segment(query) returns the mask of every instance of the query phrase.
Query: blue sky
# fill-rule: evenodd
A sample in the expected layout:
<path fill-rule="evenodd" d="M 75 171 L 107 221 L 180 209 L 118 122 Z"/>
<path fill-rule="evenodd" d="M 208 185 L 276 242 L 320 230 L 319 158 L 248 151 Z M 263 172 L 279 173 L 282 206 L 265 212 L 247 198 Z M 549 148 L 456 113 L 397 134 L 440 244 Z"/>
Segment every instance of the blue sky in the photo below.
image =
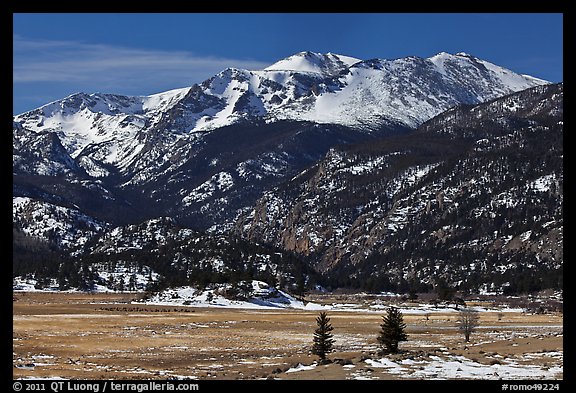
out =
<path fill-rule="evenodd" d="M 13 114 L 22 113 L 79 91 L 90 93 L 101 92 L 131 95 L 147 95 L 198 83 L 227 67 L 260 69 L 290 55 L 301 51 L 330 52 L 364 59 L 379 58 L 390 59 L 412 55 L 428 57 L 442 51 L 451 53 L 466 52 L 517 72 L 556 82 L 563 81 L 563 15 L 549 13 L 455 14 L 318 13 L 174 14 L 96 14 L 33 14 L 13 14 Z"/>

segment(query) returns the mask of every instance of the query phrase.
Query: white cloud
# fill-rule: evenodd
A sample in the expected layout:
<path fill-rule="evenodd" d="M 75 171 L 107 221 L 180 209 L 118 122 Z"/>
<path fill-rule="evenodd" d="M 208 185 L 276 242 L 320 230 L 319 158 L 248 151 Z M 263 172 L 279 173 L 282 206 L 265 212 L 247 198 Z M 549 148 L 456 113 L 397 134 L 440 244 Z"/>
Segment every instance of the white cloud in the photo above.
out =
<path fill-rule="evenodd" d="M 185 51 L 173 51 L 124 47 L 104 44 L 93 44 L 73 41 L 31 40 L 18 35 L 13 35 L 13 84 L 43 82 L 79 84 L 83 86 L 94 86 L 96 92 L 104 89 L 121 91 L 138 85 L 141 89 L 147 87 L 152 90 L 160 86 L 183 87 L 197 83 L 228 67 L 251 69 L 261 69 L 269 65 L 259 61 L 202 56 Z"/>

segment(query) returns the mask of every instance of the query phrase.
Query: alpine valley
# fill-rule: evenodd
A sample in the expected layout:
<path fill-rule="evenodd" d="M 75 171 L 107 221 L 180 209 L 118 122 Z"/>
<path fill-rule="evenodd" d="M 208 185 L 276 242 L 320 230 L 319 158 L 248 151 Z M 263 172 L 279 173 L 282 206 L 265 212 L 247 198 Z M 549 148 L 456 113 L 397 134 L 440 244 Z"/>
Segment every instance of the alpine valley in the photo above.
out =
<path fill-rule="evenodd" d="M 32 283 L 38 288 L 156 290 L 167 287 L 224 285 L 259 280 L 294 294 L 313 288 L 350 288 L 372 291 L 432 291 L 441 287 L 470 292 L 524 293 L 548 288 L 561 289 L 563 266 L 563 85 L 520 74 L 465 53 L 440 53 L 434 56 L 363 60 L 341 55 L 300 52 L 261 70 L 227 69 L 194 86 L 140 97 L 98 93 L 76 94 L 13 117 L 13 276 L 16 287 Z"/>

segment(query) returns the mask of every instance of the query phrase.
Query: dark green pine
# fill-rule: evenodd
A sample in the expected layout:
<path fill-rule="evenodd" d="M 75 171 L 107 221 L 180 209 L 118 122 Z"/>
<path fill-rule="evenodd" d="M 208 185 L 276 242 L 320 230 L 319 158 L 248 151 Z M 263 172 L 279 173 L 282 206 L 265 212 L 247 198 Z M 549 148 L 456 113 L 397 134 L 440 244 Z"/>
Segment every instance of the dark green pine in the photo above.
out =
<path fill-rule="evenodd" d="M 405 332 L 406 325 L 403 321 L 403 316 L 399 309 L 395 307 L 390 307 L 388 310 L 387 315 L 383 316 L 383 322 L 381 325 L 381 329 L 378 337 L 378 341 L 389 353 L 398 353 L 398 345 L 400 341 L 407 341 L 407 335 Z"/>
<path fill-rule="evenodd" d="M 313 341 L 312 353 L 319 356 L 321 361 L 325 360 L 328 353 L 332 351 L 334 341 L 333 336 L 330 332 L 334 329 L 330 323 L 330 318 L 328 318 L 326 312 L 321 312 L 319 316 L 316 318 L 317 328 L 315 331 Z"/>

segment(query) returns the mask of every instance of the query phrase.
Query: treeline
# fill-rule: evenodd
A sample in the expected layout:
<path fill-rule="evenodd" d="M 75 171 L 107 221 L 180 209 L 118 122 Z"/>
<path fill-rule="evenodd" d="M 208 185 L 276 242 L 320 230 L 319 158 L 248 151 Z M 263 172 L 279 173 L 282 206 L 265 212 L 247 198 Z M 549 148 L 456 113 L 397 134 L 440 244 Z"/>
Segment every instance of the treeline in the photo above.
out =
<path fill-rule="evenodd" d="M 147 267 L 162 277 L 150 286 L 149 290 L 154 291 L 180 286 L 195 286 L 203 288 L 213 283 L 237 283 L 249 280 L 259 280 L 294 293 L 302 293 L 313 286 L 318 280 L 318 275 L 299 257 L 294 254 L 268 246 L 255 244 L 241 239 L 203 236 L 190 239 L 167 239 L 165 243 L 153 248 L 131 249 L 108 255 L 95 253 L 84 256 L 81 260 L 91 265 L 105 262 L 109 264 L 120 263 Z"/>
<path fill-rule="evenodd" d="M 457 292 L 469 294 L 478 293 L 484 290 L 492 292 L 500 292 L 505 295 L 531 294 L 546 289 L 563 289 L 563 267 L 531 266 L 527 268 L 526 263 L 516 263 L 522 259 L 522 255 L 499 256 L 514 265 L 501 273 L 494 265 L 484 271 L 463 271 L 462 267 L 467 265 L 466 261 L 459 260 L 441 261 L 445 267 L 440 274 L 435 274 L 428 268 L 431 264 L 439 262 L 431 257 L 415 263 L 405 263 L 406 269 L 402 272 L 398 271 L 397 264 L 384 262 L 387 258 L 378 253 L 372 255 L 360 265 L 355 268 L 343 265 L 323 278 L 323 285 L 330 289 L 347 288 L 371 293 L 390 292 L 410 295 L 420 293 L 436 293 L 442 300 L 449 300 L 452 296 L 444 294 L 453 294 Z M 479 253 L 476 260 L 485 257 Z M 456 271 L 450 274 L 452 268 Z M 406 279 L 406 274 L 412 278 Z M 459 270 L 463 274 L 456 274 Z"/>
<path fill-rule="evenodd" d="M 15 227 L 13 227 L 12 268 L 13 277 L 33 275 L 39 277 L 56 277 L 58 270 L 60 264 L 68 257 L 63 253 L 46 242 L 34 237 L 29 236 Z"/>
<path fill-rule="evenodd" d="M 140 248 L 121 248 L 115 252 L 101 252 L 95 251 L 73 257 L 59 251 L 50 249 L 48 244 L 26 235 L 14 229 L 13 277 L 19 276 L 33 278 L 38 281 L 37 288 L 47 287 L 55 278 L 59 290 L 74 289 L 90 291 L 100 284 L 112 290 L 125 291 L 141 290 L 156 291 L 179 286 L 194 286 L 204 288 L 210 284 L 223 283 L 232 283 L 234 288 L 249 280 L 259 280 L 298 295 L 314 287 L 318 280 L 318 274 L 306 264 L 304 260 L 296 255 L 276 248 L 230 237 L 194 234 L 179 239 L 166 237 L 160 242 L 156 241 L 142 244 Z M 147 286 L 138 281 L 137 277 L 146 278 Z M 92 240 L 91 245 L 97 245 L 98 241 Z"/>

